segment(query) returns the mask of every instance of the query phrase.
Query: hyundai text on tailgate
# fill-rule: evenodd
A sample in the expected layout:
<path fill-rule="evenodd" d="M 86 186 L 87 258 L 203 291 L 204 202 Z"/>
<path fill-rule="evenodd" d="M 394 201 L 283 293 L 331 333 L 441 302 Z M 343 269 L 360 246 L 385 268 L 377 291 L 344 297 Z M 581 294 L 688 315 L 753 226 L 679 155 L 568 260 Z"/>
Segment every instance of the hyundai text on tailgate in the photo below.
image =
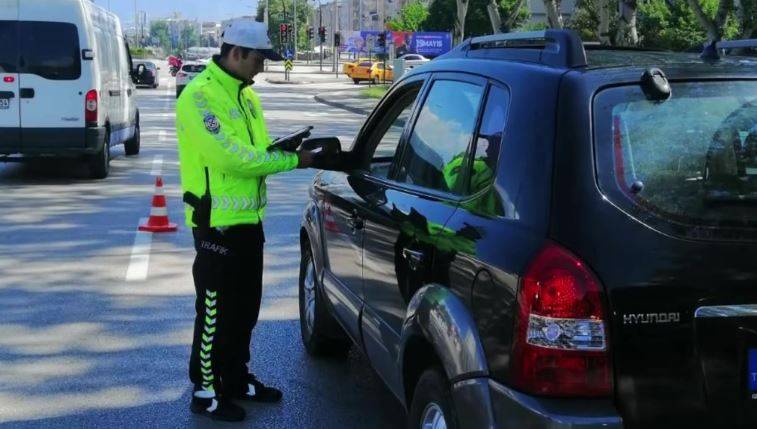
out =
<path fill-rule="evenodd" d="M 410 428 L 544 428 L 757 427 L 757 64 L 752 58 L 722 57 L 726 44 L 714 46 L 705 62 L 698 55 L 587 49 L 573 31 L 540 32 L 471 38 L 446 55 L 414 70 L 395 83 L 364 124 L 352 147 L 336 157 L 334 169 L 317 174 L 302 223 L 300 293 L 302 340 L 311 354 L 342 349 L 351 342 L 366 353 L 376 371 L 408 411 Z"/>

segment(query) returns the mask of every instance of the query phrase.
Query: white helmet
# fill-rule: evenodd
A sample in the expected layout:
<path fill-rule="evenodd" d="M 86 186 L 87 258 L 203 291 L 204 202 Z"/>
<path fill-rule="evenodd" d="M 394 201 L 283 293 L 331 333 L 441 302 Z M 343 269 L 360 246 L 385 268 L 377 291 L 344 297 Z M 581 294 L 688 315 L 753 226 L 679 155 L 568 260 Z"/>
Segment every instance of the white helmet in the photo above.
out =
<path fill-rule="evenodd" d="M 267 28 L 265 24 L 254 20 L 250 18 L 240 18 L 234 20 L 224 29 L 221 38 L 224 43 L 251 49 L 259 52 L 269 60 L 278 61 L 283 60 L 283 57 L 274 51 L 269 37 L 267 32 Z"/>

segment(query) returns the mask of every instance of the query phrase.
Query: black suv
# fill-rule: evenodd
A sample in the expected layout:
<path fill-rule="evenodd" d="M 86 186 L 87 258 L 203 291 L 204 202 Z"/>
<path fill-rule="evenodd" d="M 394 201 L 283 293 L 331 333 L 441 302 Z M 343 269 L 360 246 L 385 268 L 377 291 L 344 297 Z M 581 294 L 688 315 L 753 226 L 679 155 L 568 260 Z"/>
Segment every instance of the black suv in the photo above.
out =
<path fill-rule="evenodd" d="M 352 147 L 335 158 L 333 170 L 317 174 L 302 221 L 300 295 L 302 339 L 309 353 L 318 354 L 353 341 L 408 411 L 411 428 L 542 428 L 757 427 L 757 62 L 737 57 L 717 59 L 721 46 L 711 50 L 707 59 L 685 54 L 588 49 L 573 31 L 549 31 L 538 33 L 497 35 L 468 40 L 446 55 L 412 71 L 395 84 L 366 121 Z"/>

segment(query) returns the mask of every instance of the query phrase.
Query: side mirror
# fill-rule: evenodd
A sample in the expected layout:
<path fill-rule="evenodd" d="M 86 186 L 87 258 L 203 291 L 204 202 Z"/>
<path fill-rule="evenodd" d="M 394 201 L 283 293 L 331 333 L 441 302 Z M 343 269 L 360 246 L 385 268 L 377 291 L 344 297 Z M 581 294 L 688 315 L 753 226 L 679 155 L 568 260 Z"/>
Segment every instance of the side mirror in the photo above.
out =
<path fill-rule="evenodd" d="M 301 150 L 306 150 L 316 152 L 313 168 L 322 170 L 341 171 L 345 172 L 354 168 L 354 163 L 350 161 L 352 157 L 350 152 L 343 152 L 339 139 L 335 137 L 327 137 L 323 138 L 312 138 L 303 141 L 300 147 Z"/>

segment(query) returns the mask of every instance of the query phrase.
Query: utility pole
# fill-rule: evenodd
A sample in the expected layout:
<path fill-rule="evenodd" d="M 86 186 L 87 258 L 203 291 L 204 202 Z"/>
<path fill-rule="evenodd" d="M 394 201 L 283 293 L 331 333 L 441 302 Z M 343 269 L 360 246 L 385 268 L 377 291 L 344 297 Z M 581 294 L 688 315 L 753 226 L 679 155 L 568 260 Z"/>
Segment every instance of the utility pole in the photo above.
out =
<path fill-rule="evenodd" d="M 321 2 L 321 0 L 319 0 L 319 35 L 320 57 L 320 70 L 322 73 L 323 69 L 323 39 L 320 34 L 320 29 L 322 28 L 323 24 L 323 18 L 322 14 L 323 10 L 323 6 Z"/>
<path fill-rule="evenodd" d="M 297 4 L 297 0 L 293 0 L 293 23 L 294 27 L 293 36 L 293 47 L 292 51 L 293 55 L 293 60 L 296 60 L 297 56 Z"/>

